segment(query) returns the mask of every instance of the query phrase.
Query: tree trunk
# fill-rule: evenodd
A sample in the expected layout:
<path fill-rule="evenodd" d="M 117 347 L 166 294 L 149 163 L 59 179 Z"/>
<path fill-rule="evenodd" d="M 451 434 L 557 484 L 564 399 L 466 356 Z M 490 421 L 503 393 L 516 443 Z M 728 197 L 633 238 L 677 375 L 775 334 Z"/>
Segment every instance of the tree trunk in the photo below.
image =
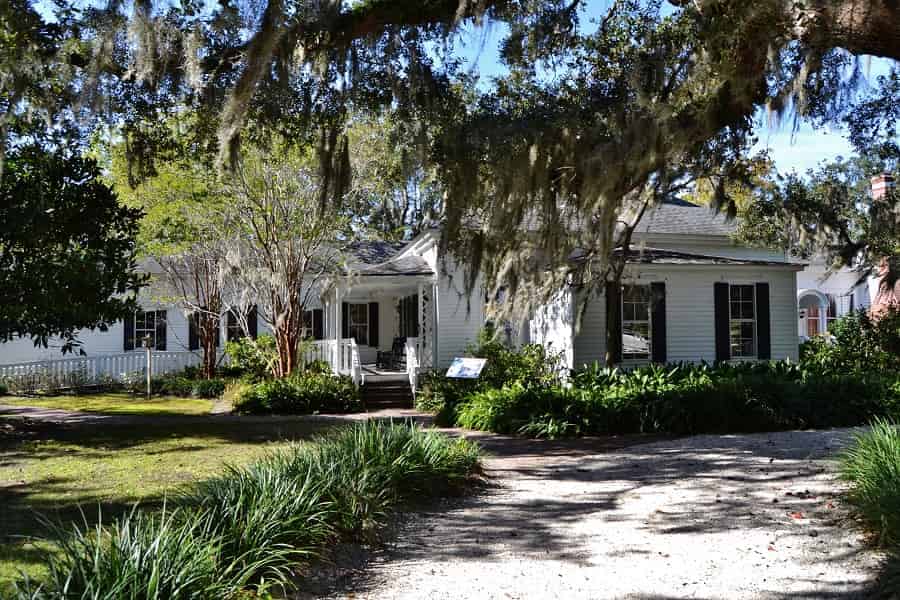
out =
<path fill-rule="evenodd" d="M 202 376 L 207 379 L 213 378 L 215 374 L 217 358 L 216 335 L 218 327 L 218 320 L 210 314 L 203 312 L 198 320 L 200 341 L 201 346 L 203 350 L 202 365 Z"/>
<path fill-rule="evenodd" d="M 618 301 L 618 297 L 611 297 L 609 292 L 611 288 L 619 289 L 621 286 L 621 272 L 613 280 L 607 283 L 605 292 L 605 300 L 607 304 L 606 317 L 606 344 L 605 363 L 607 367 L 614 367 L 619 362 L 621 355 L 622 338 L 621 317 L 621 305 Z M 613 305 L 609 306 L 612 301 Z"/>

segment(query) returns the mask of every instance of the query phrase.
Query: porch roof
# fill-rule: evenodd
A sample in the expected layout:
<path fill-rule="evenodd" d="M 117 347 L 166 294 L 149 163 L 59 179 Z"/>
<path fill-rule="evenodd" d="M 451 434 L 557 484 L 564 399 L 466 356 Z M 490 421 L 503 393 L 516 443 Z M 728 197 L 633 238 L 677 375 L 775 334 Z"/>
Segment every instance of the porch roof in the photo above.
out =
<path fill-rule="evenodd" d="M 403 276 L 433 275 L 434 271 L 428 262 L 423 258 L 419 256 L 406 256 L 393 259 L 377 264 L 358 264 L 353 266 L 353 270 L 361 276 L 366 277 Z"/>
<path fill-rule="evenodd" d="M 699 265 L 752 266 L 786 267 L 796 269 L 804 267 L 804 263 L 784 261 L 774 261 L 761 259 L 741 258 L 719 256 L 648 247 L 629 249 L 626 263 L 637 264 Z M 623 250 L 618 247 L 613 253 L 619 256 Z"/>

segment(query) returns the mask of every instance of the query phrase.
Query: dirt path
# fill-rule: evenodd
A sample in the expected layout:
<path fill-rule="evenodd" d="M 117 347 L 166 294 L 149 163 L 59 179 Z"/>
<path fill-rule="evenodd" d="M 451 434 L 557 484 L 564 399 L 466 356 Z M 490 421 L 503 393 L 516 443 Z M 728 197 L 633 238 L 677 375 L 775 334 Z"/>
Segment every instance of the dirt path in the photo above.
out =
<path fill-rule="evenodd" d="M 457 501 L 404 522 L 390 546 L 373 554 L 351 549 L 311 585 L 311 597 L 388 599 L 647 598 L 862 598 L 878 572 L 881 557 L 865 549 L 861 534 L 847 519 L 831 461 L 826 460 L 850 438 L 847 430 L 724 436 L 702 436 L 637 445 L 605 452 L 571 446 L 490 444 L 507 452 L 487 462 L 496 485 L 477 497 Z"/>

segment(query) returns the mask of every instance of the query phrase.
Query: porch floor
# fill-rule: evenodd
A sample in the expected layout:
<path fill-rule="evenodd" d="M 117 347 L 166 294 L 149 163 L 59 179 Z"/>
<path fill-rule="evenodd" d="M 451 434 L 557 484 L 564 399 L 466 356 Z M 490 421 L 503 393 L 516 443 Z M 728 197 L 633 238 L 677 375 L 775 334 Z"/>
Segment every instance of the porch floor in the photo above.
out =
<path fill-rule="evenodd" d="M 393 370 L 391 369 L 378 368 L 374 363 L 362 364 L 362 370 L 365 376 L 396 376 L 398 379 L 407 377 L 407 373 L 405 369 L 402 370 L 398 369 Z"/>

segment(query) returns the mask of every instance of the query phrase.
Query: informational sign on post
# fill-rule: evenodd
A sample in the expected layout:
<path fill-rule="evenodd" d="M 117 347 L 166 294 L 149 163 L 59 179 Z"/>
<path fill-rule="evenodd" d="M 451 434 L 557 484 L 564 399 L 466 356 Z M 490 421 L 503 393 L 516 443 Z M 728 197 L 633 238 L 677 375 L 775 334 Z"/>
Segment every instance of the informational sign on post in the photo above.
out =
<path fill-rule="evenodd" d="M 447 378 L 478 379 L 486 363 L 487 359 L 481 358 L 473 358 L 455 357 L 452 362 L 446 373 Z"/>

